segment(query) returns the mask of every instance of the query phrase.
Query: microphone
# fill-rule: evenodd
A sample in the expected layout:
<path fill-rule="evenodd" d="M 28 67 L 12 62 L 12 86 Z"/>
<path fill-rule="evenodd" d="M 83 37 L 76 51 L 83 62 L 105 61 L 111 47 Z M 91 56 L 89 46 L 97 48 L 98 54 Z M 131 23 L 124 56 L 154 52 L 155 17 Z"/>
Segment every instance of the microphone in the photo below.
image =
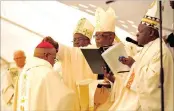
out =
<path fill-rule="evenodd" d="M 109 4 L 115 2 L 115 0 L 110 0 L 106 1 L 106 4 Z"/>
<path fill-rule="evenodd" d="M 167 41 L 168 44 L 169 42 L 170 47 L 174 47 L 174 34 L 172 33 L 168 36 Z"/>
<path fill-rule="evenodd" d="M 129 42 L 130 42 L 137 45 L 137 46 L 142 47 L 143 47 L 143 45 L 139 45 L 138 42 L 129 37 L 126 37 L 126 41 Z"/>

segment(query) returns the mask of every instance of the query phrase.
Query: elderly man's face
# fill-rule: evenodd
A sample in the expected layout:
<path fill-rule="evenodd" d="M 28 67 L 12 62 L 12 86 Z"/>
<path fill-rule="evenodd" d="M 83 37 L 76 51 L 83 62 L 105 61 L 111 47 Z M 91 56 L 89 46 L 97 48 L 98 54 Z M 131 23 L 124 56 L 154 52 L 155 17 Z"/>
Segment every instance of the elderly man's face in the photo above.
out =
<path fill-rule="evenodd" d="M 150 28 L 143 24 L 139 24 L 138 28 L 138 32 L 136 36 L 137 36 L 137 41 L 139 45 L 144 45 L 148 43 L 151 39 L 151 33 Z"/>
<path fill-rule="evenodd" d="M 115 34 L 112 32 L 96 32 L 95 36 L 95 40 L 97 47 L 100 47 L 112 45 L 112 44 L 114 40 Z"/>
<path fill-rule="evenodd" d="M 84 47 L 89 45 L 90 43 L 90 39 L 87 37 L 79 33 L 75 33 L 73 39 L 73 46 L 76 47 Z"/>
<path fill-rule="evenodd" d="M 46 54 L 45 56 L 47 57 L 45 57 L 48 62 L 53 66 L 55 64 L 56 54 L 56 50 L 54 49 L 52 49 L 51 52 L 47 53 Z"/>
<path fill-rule="evenodd" d="M 18 51 L 14 53 L 14 60 L 17 66 L 18 67 L 23 68 L 24 67 L 26 58 L 24 52 L 20 51 Z"/>

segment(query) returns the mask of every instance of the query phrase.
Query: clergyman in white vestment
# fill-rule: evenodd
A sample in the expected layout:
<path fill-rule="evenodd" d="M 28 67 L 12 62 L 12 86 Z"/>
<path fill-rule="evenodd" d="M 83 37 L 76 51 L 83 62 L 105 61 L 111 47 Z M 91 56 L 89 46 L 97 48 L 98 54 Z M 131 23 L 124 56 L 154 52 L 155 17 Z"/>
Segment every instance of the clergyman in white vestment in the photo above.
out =
<path fill-rule="evenodd" d="M 94 26 L 85 18 L 83 18 L 79 20 L 77 26 L 74 31 L 73 38 L 73 46 L 75 47 L 69 47 L 64 45 L 60 43 L 58 43 L 58 48 L 57 57 L 60 62 L 61 62 L 62 70 L 62 75 L 64 83 L 70 88 L 77 92 L 76 82 L 87 79 L 96 79 L 96 75 L 94 74 L 93 73 L 85 59 L 79 47 L 86 47 L 90 45 L 90 40 L 91 40 L 94 29 Z M 47 37 L 43 40 L 46 41 L 51 42 L 55 44 L 55 41 L 52 38 L 48 37 Z M 53 40 L 54 42 L 52 42 Z"/>
<path fill-rule="evenodd" d="M 120 111 L 124 110 L 125 111 L 131 110 L 132 111 L 160 111 L 161 109 L 161 102 L 160 75 L 160 42 L 158 30 L 159 22 L 159 18 L 155 16 L 158 8 L 157 5 L 157 1 L 155 0 L 146 15 L 142 20 L 138 28 L 137 40 L 139 45 L 144 45 L 143 49 L 138 53 L 129 73 L 125 79 L 120 78 L 119 75 L 115 75 L 117 81 L 114 85 L 111 96 L 107 102 L 105 104 L 98 108 L 98 110 Z M 174 70 L 174 64 L 172 59 L 172 55 L 163 40 L 162 46 L 163 44 L 163 57 L 164 79 L 164 106 L 165 106 L 164 110 L 167 111 L 173 111 L 173 86 L 174 82 L 173 78 Z M 125 64 L 127 64 L 127 62 L 121 61 Z M 111 108 L 107 106 L 112 104 Z M 129 58 L 124 59 L 127 61 Z"/>
<path fill-rule="evenodd" d="M 2 95 L 2 99 L 1 103 L 3 104 L 3 110 L 8 110 L 9 108 L 9 111 L 12 107 L 14 97 L 14 93 L 16 82 L 16 80 L 20 74 L 25 64 L 26 57 L 24 51 L 20 50 L 18 50 L 14 52 L 14 60 L 16 64 L 17 67 L 10 67 L 6 73 L 2 76 L 2 80 L 1 83 L 2 81 L 1 91 Z"/>
<path fill-rule="evenodd" d="M 100 7 L 99 6 L 96 10 L 95 15 L 96 22 L 95 33 L 94 37 L 95 37 L 96 46 L 99 47 L 105 47 L 105 46 L 109 48 L 110 46 L 115 45 L 119 42 L 120 42 L 119 38 L 118 38 L 115 33 L 116 17 L 115 12 L 110 6 L 106 11 Z M 105 74 L 100 74 L 98 78 L 104 80 L 103 83 L 99 83 L 103 85 L 104 86 L 100 87 L 99 88 L 99 84 L 95 92 L 94 101 L 95 106 L 95 110 L 107 100 L 110 94 L 110 92 L 111 88 L 107 87 L 106 88 L 106 84 L 112 86 L 112 82 L 113 83 L 115 78 L 114 77 L 112 74 L 104 75 Z M 109 81 L 109 84 L 108 83 Z M 105 87 L 104 85 L 105 84 Z"/>
<path fill-rule="evenodd" d="M 61 110 L 61 111 L 65 110 L 74 111 L 78 111 L 80 107 L 79 106 L 78 99 L 76 93 L 72 90 L 70 89 L 61 82 L 61 79 L 53 68 L 54 60 L 56 56 L 56 50 L 50 43 L 46 42 L 41 42 L 36 48 L 34 54 L 35 57 L 31 58 L 26 64 L 19 78 L 19 81 L 17 81 L 18 84 L 15 91 L 15 97 L 14 102 L 15 100 L 14 107 L 14 111 L 43 111 L 49 110 L 56 111 Z"/>

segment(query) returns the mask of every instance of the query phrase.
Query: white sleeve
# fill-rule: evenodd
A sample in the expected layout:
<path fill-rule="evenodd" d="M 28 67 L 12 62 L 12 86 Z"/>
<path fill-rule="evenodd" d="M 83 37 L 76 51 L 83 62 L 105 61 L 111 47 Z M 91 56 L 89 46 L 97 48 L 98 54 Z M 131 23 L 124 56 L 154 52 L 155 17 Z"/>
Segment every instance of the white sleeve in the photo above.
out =
<path fill-rule="evenodd" d="M 57 54 L 57 59 L 61 60 L 62 61 L 67 58 L 64 57 L 70 57 L 71 54 L 70 53 L 71 47 L 69 47 L 59 43 L 59 48 Z"/>
<path fill-rule="evenodd" d="M 76 94 L 74 93 L 76 92 L 70 92 L 70 93 L 61 98 L 61 101 L 58 107 L 58 110 L 62 110 L 63 111 L 63 110 L 76 111 L 80 111 L 80 107 L 78 98 Z"/>

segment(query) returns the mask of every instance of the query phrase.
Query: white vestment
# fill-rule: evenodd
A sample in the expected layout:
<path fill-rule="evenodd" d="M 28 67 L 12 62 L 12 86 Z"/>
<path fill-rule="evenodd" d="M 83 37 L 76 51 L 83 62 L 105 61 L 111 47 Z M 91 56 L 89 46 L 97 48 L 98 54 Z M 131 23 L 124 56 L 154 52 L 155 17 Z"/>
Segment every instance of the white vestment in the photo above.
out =
<path fill-rule="evenodd" d="M 161 107 L 161 102 L 160 104 L 161 97 L 160 93 L 161 91 L 159 87 L 160 87 L 160 50 L 159 46 L 160 42 L 159 39 L 157 39 L 153 41 L 144 46 L 144 48 L 138 54 L 136 61 L 131 68 L 131 69 L 130 73 L 123 79 L 122 77 L 121 79 L 119 75 L 116 75 L 116 79 L 114 85 L 111 96 L 107 102 L 107 103 L 97 109 L 100 110 L 121 111 L 123 110 L 126 111 L 130 110 L 133 111 L 143 110 L 141 111 L 160 111 Z M 163 43 L 163 57 L 164 79 L 164 85 L 165 111 L 173 111 L 173 84 L 174 64 L 172 58 L 172 56 L 164 42 Z M 106 108 L 106 106 L 110 104 L 112 104 L 111 108 Z"/>
<path fill-rule="evenodd" d="M 63 84 L 60 79 L 56 71 L 54 71 L 51 65 L 46 61 L 45 60 L 34 57 L 28 61 L 25 66 L 17 82 L 16 90 L 15 91 L 14 107 L 14 111 L 49 111 L 68 110 L 75 111 L 79 110 L 79 105 L 77 96 L 74 91 L 73 91 Z"/>
<path fill-rule="evenodd" d="M 20 74 L 22 70 L 21 68 L 15 67 L 11 67 L 13 68 L 9 68 L 7 72 L 6 70 L 6 72 L 2 77 L 1 93 L 2 98 L 1 96 L 1 98 L 2 102 L 1 100 L 2 105 L 1 103 L 2 106 L 0 106 L 4 109 L 2 110 L 11 110 L 12 108 L 13 101 L 14 97 L 12 96 L 14 96 L 14 92 L 16 83 L 16 80 Z"/>
<path fill-rule="evenodd" d="M 60 62 L 56 62 L 53 67 L 53 69 L 57 72 L 58 72 L 59 75 L 57 76 L 60 76 L 62 83 L 63 81 L 62 76 L 62 72 L 61 63 Z"/>
<path fill-rule="evenodd" d="M 96 81 L 97 76 L 98 75 L 94 74 L 93 73 L 84 57 L 80 49 L 81 48 L 75 47 L 68 47 L 61 44 L 59 44 L 59 50 L 57 54 L 59 60 L 60 60 L 62 68 L 62 75 L 64 83 L 70 88 L 77 92 L 76 82 L 87 79 L 95 79 Z"/>

